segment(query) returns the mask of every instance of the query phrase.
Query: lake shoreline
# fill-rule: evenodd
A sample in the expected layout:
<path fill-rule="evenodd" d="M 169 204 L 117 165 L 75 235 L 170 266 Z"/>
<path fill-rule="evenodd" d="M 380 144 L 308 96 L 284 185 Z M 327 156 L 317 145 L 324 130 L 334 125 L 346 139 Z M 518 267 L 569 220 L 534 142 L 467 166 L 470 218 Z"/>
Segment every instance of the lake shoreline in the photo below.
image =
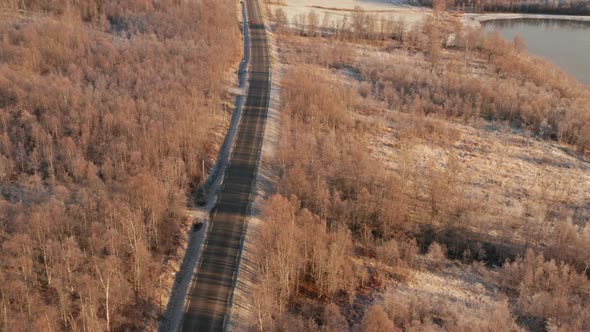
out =
<path fill-rule="evenodd" d="M 564 15 L 542 14 L 513 13 L 485 13 L 481 14 L 475 13 L 467 13 L 463 14 L 465 24 L 480 26 L 484 22 L 496 20 L 528 19 L 537 19 L 558 20 L 562 20 L 584 22 L 590 22 L 590 16 L 572 15 Z"/>
<path fill-rule="evenodd" d="M 476 21 L 488 34 L 495 31 L 501 34 L 503 38 L 510 41 L 519 36 L 523 38 L 530 53 L 546 59 L 553 63 L 563 71 L 568 73 L 584 84 L 590 84 L 590 68 L 585 55 L 590 53 L 590 17 L 586 17 L 583 21 L 571 19 L 565 20 L 555 16 L 539 15 L 495 15 L 495 19 Z"/>

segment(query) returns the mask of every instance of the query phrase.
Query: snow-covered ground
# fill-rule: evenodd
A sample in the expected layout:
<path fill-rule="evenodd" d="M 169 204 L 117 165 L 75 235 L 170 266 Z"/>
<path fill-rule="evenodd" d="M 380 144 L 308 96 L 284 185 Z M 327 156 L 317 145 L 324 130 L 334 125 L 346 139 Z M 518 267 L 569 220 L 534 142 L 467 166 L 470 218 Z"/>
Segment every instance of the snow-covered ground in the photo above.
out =
<path fill-rule="evenodd" d="M 290 21 L 296 15 L 303 13 L 305 14 L 313 10 L 323 17 L 326 13 L 330 15 L 335 19 L 344 16 L 350 15 L 353 9 L 357 6 L 361 7 L 364 11 L 384 16 L 393 19 L 404 19 L 408 24 L 422 20 L 426 14 L 428 10 L 424 8 L 410 6 L 403 0 L 281 0 L 281 4 L 270 5 L 274 8 L 282 8 L 285 12 Z"/>

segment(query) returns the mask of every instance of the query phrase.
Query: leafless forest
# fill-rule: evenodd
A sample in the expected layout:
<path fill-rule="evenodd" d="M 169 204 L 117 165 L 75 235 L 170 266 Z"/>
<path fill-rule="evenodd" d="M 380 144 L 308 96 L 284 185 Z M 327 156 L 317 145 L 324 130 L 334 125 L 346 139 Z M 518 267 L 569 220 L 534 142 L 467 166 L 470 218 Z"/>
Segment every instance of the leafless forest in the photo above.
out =
<path fill-rule="evenodd" d="M 433 20 L 408 28 L 403 21 L 385 20 L 357 9 L 350 18 L 321 17 L 315 12 L 290 18 L 279 8 L 274 13 L 285 73 L 282 84 L 282 136 L 274 167 L 280 175 L 277 192 L 267 203 L 256 255 L 260 277 L 254 296 L 255 315 L 251 324 L 256 330 L 304 331 L 431 331 L 502 331 L 541 330 L 580 331 L 590 329 L 590 235 L 589 216 L 576 213 L 588 200 L 587 191 L 575 189 L 588 177 L 552 174 L 552 178 L 536 177 L 530 186 L 513 186 L 521 174 L 491 175 L 488 185 L 471 178 L 482 174 L 475 164 L 466 164 L 466 158 L 483 148 L 465 138 L 467 128 L 503 126 L 516 135 L 499 132 L 492 137 L 509 145 L 522 144 L 525 151 L 532 150 L 533 143 L 545 148 L 557 144 L 574 156 L 576 172 L 588 172 L 586 155 L 590 146 L 590 90 L 546 62 L 529 55 L 522 40 L 505 41 L 495 34 L 486 35 L 480 29 L 462 28 L 460 23 L 435 12 Z M 460 296 L 470 285 L 477 284 L 474 299 L 462 300 Z M 373 143 L 392 131 L 391 146 L 377 147 Z M 498 173 L 513 156 L 499 150 Z M 374 149 L 392 149 L 392 160 L 380 159 Z M 442 157 L 420 155 L 428 151 L 443 151 Z M 459 280 L 461 286 L 448 291 L 449 286 L 449 280 Z"/>
<path fill-rule="evenodd" d="M 1 0 L 0 5 L 0 237 L 0 331 L 37 331 L 80 330 L 84 331 L 153 329 L 162 307 L 159 281 L 163 262 L 177 245 L 176 240 L 185 213 L 188 190 L 201 181 L 216 154 L 220 136 L 212 133 L 222 125 L 224 91 L 231 68 L 239 61 L 240 37 L 234 1 L 138 1 Z"/>
<path fill-rule="evenodd" d="M 276 194 L 267 201 L 262 226 L 256 239 L 258 279 L 252 294 L 254 330 L 309 331 L 409 331 L 442 330 L 453 331 L 590 330 L 590 209 L 589 202 L 590 90 L 548 63 L 530 55 L 520 37 L 512 41 L 462 25 L 441 9 L 570 13 L 588 11 L 587 1 L 552 2 L 436 1 L 433 17 L 419 26 L 356 9 L 350 16 L 320 16 L 315 12 L 289 17 L 279 8 L 272 15 L 283 65 L 281 140 L 273 166 L 280 176 Z M 223 133 L 226 89 L 240 55 L 240 35 L 234 1 L 0 0 L 0 331 L 97 331 L 154 330 L 162 308 L 161 278 L 166 261 L 176 248 L 187 204 L 187 193 L 202 181 L 215 156 Z M 528 165 L 518 172 L 505 165 Z"/>
<path fill-rule="evenodd" d="M 573 0 L 569 1 L 549 0 L 455 0 L 415 0 L 414 2 L 421 5 L 432 5 L 432 6 L 444 4 L 451 9 L 456 9 L 465 11 L 488 12 L 517 12 L 541 14 L 590 15 L 590 1 L 586 0 Z"/>

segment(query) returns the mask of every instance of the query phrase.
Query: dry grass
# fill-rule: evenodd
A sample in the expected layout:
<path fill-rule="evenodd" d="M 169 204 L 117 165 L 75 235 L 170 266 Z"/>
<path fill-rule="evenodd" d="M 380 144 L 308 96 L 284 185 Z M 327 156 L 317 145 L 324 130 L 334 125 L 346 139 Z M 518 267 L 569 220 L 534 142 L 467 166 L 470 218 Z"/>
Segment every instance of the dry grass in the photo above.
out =
<path fill-rule="evenodd" d="M 539 252 L 538 261 L 550 267 L 561 264 L 561 271 L 573 271 L 562 262 L 570 263 L 581 272 L 587 257 L 589 227 L 582 229 L 589 221 L 587 197 L 590 187 L 590 166 L 573 147 L 552 141 L 541 129 L 529 127 L 512 118 L 512 126 L 498 120 L 489 120 L 504 111 L 502 103 L 485 105 L 492 115 L 485 117 L 468 105 L 481 90 L 494 102 L 502 100 L 503 93 L 488 87 L 508 82 L 526 85 L 517 103 L 509 105 L 526 119 L 526 103 L 534 101 L 536 94 L 546 96 L 569 84 L 568 77 L 558 73 L 546 83 L 538 80 L 542 75 L 541 64 L 530 58 L 489 60 L 484 47 L 471 51 L 466 61 L 461 50 L 449 48 L 442 50 L 440 61 L 433 66 L 423 31 L 414 32 L 414 42 L 374 38 L 362 40 L 340 36 L 324 38 L 299 37 L 292 34 L 281 35 L 281 53 L 287 76 L 283 86 L 285 125 L 276 167 L 281 170 L 280 195 L 298 197 L 300 206 L 333 225 L 345 225 L 350 229 L 355 249 L 351 258 L 355 266 L 364 267 L 377 282 L 358 285 L 356 290 L 344 289 L 336 296 L 322 296 L 304 291 L 291 299 L 288 313 L 278 316 L 273 322 L 295 324 L 322 320 L 320 313 L 327 303 L 335 302 L 352 329 L 380 329 L 472 331 L 519 331 L 521 327 L 586 326 L 587 321 L 562 314 L 558 300 L 541 307 L 535 300 L 538 294 L 506 286 L 506 269 L 494 268 L 532 248 Z M 588 307 L 587 294 L 563 296 L 576 305 L 575 313 Z M 542 116 L 559 116 L 559 111 L 572 105 L 565 103 L 546 105 Z M 578 272 L 556 274 L 551 271 L 550 280 L 582 280 Z M 404 255 L 402 247 L 415 240 L 422 255 Z M 358 298 L 351 306 L 336 300 L 356 292 Z M 513 75 L 505 71 L 512 62 L 526 68 Z M 525 311 L 516 304 L 524 301 L 532 303 Z M 530 288 L 534 290 L 543 284 L 533 280 Z M 556 98 L 561 102 L 568 98 L 566 94 Z M 432 246 L 433 240 L 444 245 Z M 328 81 L 331 89 L 323 89 Z"/>
<path fill-rule="evenodd" d="M 503 240 L 525 243 L 532 228 L 541 227 L 540 239 L 550 235 L 552 222 L 560 218 L 570 218 L 576 225 L 584 226 L 589 220 L 589 215 L 586 192 L 590 192 L 590 164 L 578 156 L 573 147 L 531 137 L 530 133 L 509 127 L 506 123 L 478 120 L 469 124 L 433 118 L 416 119 L 414 115 L 392 110 L 382 103 L 370 98 L 364 98 L 362 107 L 353 116 L 369 124 L 372 130 L 366 131 L 370 141 L 368 148 L 372 155 L 390 171 L 399 172 L 400 153 L 410 154 L 411 164 L 425 172 L 430 166 L 430 160 L 442 171 L 446 168 L 446 160 L 450 154 L 456 155 L 460 162 L 460 179 L 465 198 L 477 209 L 469 211 L 464 219 L 465 225 Z M 428 67 L 422 54 L 402 50 L 384 51 L 382 47 L 344 43 L 343 47 L 353 50 L 351 65 L 335 68 L 317 68 L 315 72 L 346 85 L 362 90 L 364 81 L 357 68 L 369 65 L 374 60 L 394 63 L 398 66 Z M 301 38 L 293 38 L 284 50 L 286 61 L 294 64 L 298 61 L 314 61 L 315 56 L 312 52 L 300 54 L 296 50 L 321 49 L 319 42 Z M 490 75 L 491 69 L 477 59 L 473 59 L 469 75 L 480 76 Z"/>
<path fill-rule="evenodd" d="M 437 166 L 442 169 L 446 166 L 444 162 L 450 153 L 458 155 L 462 165 L 460 176 L 465 186 L 465 195 L 480 205 L 480 209 L 471 212 L 468 218 L 479 220 L 473 225 L 484 225 L 490 229 L 492 235 L 503 229 L 510 230 L 506 235 L 512 234 L 515 240 L 523 241 L 521 228 L 536 225 L 545 220 L 541 213 L 559 212 L 572 218 L 576 224 L 585 225 L 588 221 L 588 215 L 581 210 L 586 209 L 586 193 L 590 191 L 590 165 L 568 152 L 569 148 L 552 143 L 527 138 L 520 134 L 496 128 L 488 124 L 476 127 L 446 122 L 439 126 L 447 126 L 447 130 L 456 133 L 457 139 L 449 145 L 441 145 L 430 139 L 399 139 L 407 128 L 400 128 L 407 117 L 401 114 L 397 114 L 399 121 L 381 125 L 378 131 L 372 132 L 371 149 L 372 155 L 380 160 L 393 172 L 399 170 L 399 156 L 402 149 L 411 153 L 413 164 L 424 169 L 430 166 L 428 160 L 438 160 Z"/>
<path fill-rule="evenodd" d="M 368 97 L 362 100 L 363 105 L 355 116 L 370 124 L 371 130 L 366 131 L 371 140 L 368 148 L 372 155 L 390 171 L 395 173 L 400 171 L 400 154 L 410 155 L 412 165 L 419 169 L 417 173 L 426 173 L 433 163 L 439 171 L 445 171 L 448 155 L 456 155 L 460 161 L 459 176 L 464 197 L 474 209 L 468 210 L 462 221 L 464 226 L 488 235 L 497 240 L 522 244 L 545 240 L 551 235 L 554 223 L 561 219 L 570 219 L 574 224 L 584 227 L 590 219 L 590 210 L 587 200 L 587 194 L 590 190 L 590 163 L 577 155 L 574 147 L 532 137 L 530 132 L 513 128 L 507 123 L 486 121 L 477 119 L 466 124 L 429 117 L 424 118 L 390 109 L 383 103 Z M 367 45 L 349 44 L 345 46 L 353 50 L 351 65 L 335 69 L 323 69 L 324 74 L 336 80 L 362 90 L 364 81 L 357 68 L 370 65 L 374 61 L 394 63 L 399 66 L 429 67 L 423 55 L 399 49 L 386 50 L 382 47 Z M 487 64 L 474 57 L 469 68 L 469 75 L 476 77 L 486 77 L 493 71 Z M 296 49 L 314 48 L 309 40 L 295 39 L 285 51 L 288 58 L 298 56 L 290 52 Z M 457 70 L 453 67 L 454 52 L 447 51 L 446 70 Z M 535 230 L 535 238 L 530 238 L 531 230 Z"/>

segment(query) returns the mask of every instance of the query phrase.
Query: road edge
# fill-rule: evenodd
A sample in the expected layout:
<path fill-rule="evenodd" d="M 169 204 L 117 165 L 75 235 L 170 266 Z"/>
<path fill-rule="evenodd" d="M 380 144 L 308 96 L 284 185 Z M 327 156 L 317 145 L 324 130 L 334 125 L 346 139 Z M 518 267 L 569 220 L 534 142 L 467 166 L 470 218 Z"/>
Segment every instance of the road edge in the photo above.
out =
<path fill-rule="evenodd" d="M 205 204 L 203 209 L 208 211 L 212 209 L 216 202 L 225 173 L 229 163 L 238 130 L 244 104 L 247 98 L 247 92 L 249 87 L 248 76 L 248 71 L 250 60 L 250 38 L 247 9 L 244 2 L 240 1 L 242 13 L 243 51 L 243 57 L 237 72 L 238 76 L 238 90 L 241 92 L 236 95 L 235 108 L 232 114 L 229 127 L 219 151 L 217 158 L 206 179 L 201 186 L 193 191 L 191 198 L 190 205 L 196 205 L 195 199 L 200 193 L 204 193 L 205 197 Z"/>
<path fill-rule="evenodd" d="M 283 72 L 280 60 L 280 52 L 274 34 L 269 25 L 270 18 L 264 4 L 258 1 L 261 10 L 265 19 L 265 28 L 269 47 L 271 80 L 269 105 L 265 124 L 260 157 L 258 163 L 258 169 L 255 181 L 255 193 L 249 209 L 242 251 L 236 281 L 234 287 L 232 303 L 228 313 L 227 331 L 249 331 L 249 323 L 254 321 L 254 314 L 251 291 L 256 279 L 256 266 L 254 258 L 253 241 L 257 235 L 257 229 L 262 226 L 261 214 L 267 197 L 273 194 L 275 190 L 274 184 L 278 181 L 278 174 L 272 166 L 272 161 L 279 142 L 281 122 L 279 109 L 281 105 L 280 98 L 281 88 L 280 84 Z"/>
<path fill-rule="evenodd" d="M 182 262 L 175 278 L 166 308 L 160 320 L 158 331 L 164 332 L 173 331 L 178 331 L 182 324 L 182 320 L 186 305 L 186 297 L 194 282 L 195 270 L 201 263 L 201 248 L 206 238 L 210 225 L 210 213 L 215 204 L 228 165 L 241 117 L 243 107 L 246 100 L 245 91 L 248 91 L 248 70 L 250 59 L 250 37 L 247 12 L 245 3 L 240 2 L 242 15 L 243 57 L 238 70 L 238 88 L 244 91 L 236 96 L 236 106 L 229 126 L 215 164 L 209 174 L 207 179 L 200 188 L 194 191 L 204 190 L 206 194 L 206 204 L 200 208 L 196 208 L 198 211 L 196 220 L 203 222 L 205 226 L 199 231 L 193 233 L 190 229 L 189 239 Z M 189 206 L 193 206 L 195 195 L 191 195 Z"/>

